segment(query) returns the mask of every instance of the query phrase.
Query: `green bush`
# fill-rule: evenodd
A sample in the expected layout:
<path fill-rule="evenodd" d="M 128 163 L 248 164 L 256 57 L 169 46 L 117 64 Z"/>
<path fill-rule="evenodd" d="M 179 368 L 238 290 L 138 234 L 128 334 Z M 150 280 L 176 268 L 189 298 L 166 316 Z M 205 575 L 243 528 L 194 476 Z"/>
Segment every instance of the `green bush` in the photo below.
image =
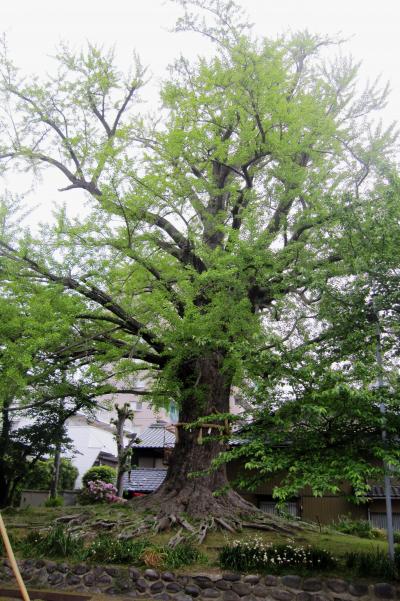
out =
<path fill-rule="evenodd" d="M 183 566 L 187 566 L 199 561 L 204 561 L 206 558 L 199 550 L 190 543 L 182 543 L 173 548 L 163 546 L 162 551 L 164 558 L 164 567 L 171 569 L 177 569 Z"/>
<path fill-rule="evenodd" d="M 93 466 L 86 471 L 82 479 L 83 484 L 87 487 L 89 481 L 97 481 L 99 480 L 108 483 L 115 484 L 117 475 L 115 469 L 109 466 Z"/>
<path fill-rule="evenodd" d="M 360 552 L 356 551 L 345 554 L 345 563 L 346 567 L 353 571 L 358 577 L 371 577 L 392 580 L 400 576 L 400 552 L 397 548 L 394 562 L 389 558 L 387 552 L 377 549 L 375 551 L 367 552 Z"/>
<path fill-rule="evenodd" d="M 58 496 L 54 498 L 50 498 L 46 500 L 44 506 L 49 508 L 54 507 L 60 507 L 64 505 L 64 501 L 63 497 L 59 496 Z"/>
<path fill-rule="evenodd" d="M 52 478 L 54 462 L 53 458 L 50 459 L 36 462 L 29 471 L 22 484 L 22 488 L 30 488 L 38 490 L 49 490 L 50 488 Z M 70 459 L 62 458 L 60 463 L 59 484 L 59 490 L 70 490 L 74 488 L 75 481 L 79 474 L 78 469 L 72 464 Z"/>
<path fill-rule="evenodd" d="M 244 572 L 256 570 L 263 571 L 267 570 L 274 573 L 278 573 L 283 572 L 287 569 L 295 568 L 298 570 L 324 570 L 334 568 L 337 564 L 337 560 L 326 550 L 310 546 L 306 547 L 283 544 L 265 544 L 260 539 L 256 538 L 249 542 L 235 541 L 232 544 L 224 546 L 220 552 L 219 557 L 220 566 L 224 569 L 228 569 L 240 572 Z"/>
<path fill-rule="evenodd" d="M 122 564 L 126 563 L 139 564 L 143 551 L 151 546 L 150 542 L 145 539 L 138 541 L 112 539 L 107 535 L 101 535 L 85 549 L 85 558 L 93 561 Z"/>
<path fill-rule="evenodd" d="M 21 551 L 24 556 L 29 557 L 62 558 L 72 558 L 81 559 L 83 546 L 80 538 L 73 535 L 65 530 L 65 527 L 61 524 L 55 524 L 46 534 L 32 532 L 27 535 L 23 540 L 18 543 L 17 548 Z"/>
<path fill-rule="evenodd" d="M 372 527 L 369 521 L 365 520 L 354 520 L 349 516 L 340 516 L 338 522 L 334 523 L 334 528 L 338 531 L 343 533 L 352 535 L 364 538 L 372 539 L 377 538 L 377 534 L 376 530 Z"/>

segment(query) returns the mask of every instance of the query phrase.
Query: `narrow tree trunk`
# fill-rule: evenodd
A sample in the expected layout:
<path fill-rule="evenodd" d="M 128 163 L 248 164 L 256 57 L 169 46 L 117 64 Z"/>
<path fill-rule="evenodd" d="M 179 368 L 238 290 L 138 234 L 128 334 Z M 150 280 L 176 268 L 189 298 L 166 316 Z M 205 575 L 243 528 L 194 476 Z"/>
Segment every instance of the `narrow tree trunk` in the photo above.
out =
<path fill-rule="evenodd" d="M 10 496 L 12 480 L 10 482 L 10 476 L 7 463 L 7 451 L 9 450 L 11 429 L 12 425 L 9 417 L 9 413 L 7 410 L 11 403 L 8 399 L 4 399 L 3 406 L 1 413 L 0 424 L 0 509 L 11 504 L 12 500 L 11 496 Z"/>
<path fill-rule="evenodd" d="M 11 500 L 9 496 L 10 488 L 9 483 L 5 476 L 2 472 L 1 467 L 1 463 L 0 465 L 0 508 L 2 508 L 6 507 L 11 504 L 12 498 Z"/>
<path fill-rule="evenodd" d="M 134 412 L 130 408 L 129 404 L 126 403 L 122 406 L 115 405 L 115 409 L 117 414 L 117 418 L 111 420 L 111 423 L 115 425 L 116 429 L 115 433 L 115 437 L 117 448 L 118 465 L 116 486 L 117 490 L 117 495 L 122 498 L 123 495 L 123 480 L 125 472 L 130 468 L 131 448 L 134 441 L 132 437 L 125 447 L 124 438 L 124 429 L 126 420 L 133 420 L 134 416 Z"/>
<path fill-rule="evenodd" d="M 200 439 L 200 427 L 188 429 L 183 425 L 197 421 L 202 417 L 216 415 L 215 423 L 223 424 L 218 418 L 218 413 L 228 413 L 231 382 L 231 377 L 223 371 L 223 357 L 214 352 L 211 356 L 197 359 L 195 364 L 183 367 L 182 382 L 190 392 L 183 401 L 180 410 L 178 438 L 171 456 L 165 482 L 156 492 L 140 500 L 139 505 L 157 508 L 160 515 L 169 515 L 183 512 L 193 517 L 218 516 L 253 513 L 256 509 L 230 488 L 225 466 L 208 471 L 212 466 L 212 462 L 227 446 L 222 440 L 210 440 L 218 437 L 218 431 L 207 427 L 206 422 Z M 195 475 L 199 472 L 207 472 L 202 475 Z"/>
<path fill-rule="evenodd" d="M 56 448 L 53 467 L 53 473 L 51 482 L 50 493 L 50 498 L 55 499 L 57 495 L 59 483 L 60 468 L 61 458 L 61 453 L 60 444 L 58 444 Z"/>

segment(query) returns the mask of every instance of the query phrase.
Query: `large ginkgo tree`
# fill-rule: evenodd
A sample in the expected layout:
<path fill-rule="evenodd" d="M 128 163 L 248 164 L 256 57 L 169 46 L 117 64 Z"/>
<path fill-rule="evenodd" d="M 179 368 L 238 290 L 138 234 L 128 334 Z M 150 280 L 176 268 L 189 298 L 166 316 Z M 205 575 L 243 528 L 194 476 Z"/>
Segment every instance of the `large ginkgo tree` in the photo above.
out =
<path fill-rule="evenodd" d="M 146 115 L 143 103 L 145 71 L 137 58 L 129 75 L 121 74 L 113 55 L 92 46 L 76 55 L 63 46 L 58 55 L 58 70 L 46 80 L 22 79 L 6 55 L 2 62 L 1 165 L 28 168 L 45 178 L 50 169 L 59 171 L 66 180 L 62 192 L 67 203 L 69 191 L 83 190 L 88 208 L 84 217 L 69 218 L 60 210 L 56 227 L 42 232 L 42 238 L 1 243 L 3 255 L 18 262 L 23 274 L 63 288 L 65 295 L 79 295 L 86 307 L 76 317 L 77 324 L 86 324 L 79 349 L 90 357 L 102 352 L 121 377 L 143 370 L 150 379 L 153 404 L 175 403 L 179 410 L 178 435 L 165 482 L 156 493 L 141 501 L 167 515 L 234 517 L 253 510 L 228 484 L 225 466 L 206 471 L 225 445 L 217 433 L 228 434 L 226 420 L 232 388 L 251 378 L 251 364 L 263 354 L 271 370 L 283 344 L 315 349 L 327 324 L 317 316 L 328 280 L 349 274 L 343 224 L 348 206 L 365 202 L 372 187 L 386 184 L 395 135 L 372 121 L 375 114 L 384 104 L 387 91 L 373 84 L 359 90 L 356 64 L 347 58 L 327 59 L 335 42 L 306 32 L 271 40 L 254 38 L 235 3 L 212 0 L 181 2 L 183 12 L 176 29 L 206 36 L 214 46 L 212 57 L 191 61 L 178 57 L 160 91 L 160 106 L 156 117 Z"/>

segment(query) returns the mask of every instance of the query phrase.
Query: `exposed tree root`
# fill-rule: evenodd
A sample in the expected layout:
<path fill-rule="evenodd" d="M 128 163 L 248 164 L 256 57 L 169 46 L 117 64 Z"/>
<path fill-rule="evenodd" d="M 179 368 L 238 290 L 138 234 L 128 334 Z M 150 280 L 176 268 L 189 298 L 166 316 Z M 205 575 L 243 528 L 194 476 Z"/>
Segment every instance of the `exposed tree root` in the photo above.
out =
<path fill-rule="evenodd" d="M 245 528 L 249 528 L 288 534 L 293 534 L 298 527 L 276 516 L 269 516 L 245 500 L 237 493 L 231 489 L 217 496 L 212 493 L 208 487 L 199 485 L 199 480 L 190 480 L 179 490 L 163 486 L 153 494 L 132 501 L 133 506 L 139 512 L 144 509 L 154 511 L 154 517 L 143 522 L 129 535 L 136 536 L 151 531 L 155 533 L 171 531 L 172 535 L 168 543 L 171 548 L 186 540 L 201 544 L 211 530 L 223 530 L 233 534 Z"/>
<path fill-rule="evenodd" d="M 214 495 L 209 487 L 200 485 L 197 479 L 186 482 L 185 486 L 179 489 L 163 485 L 154 493 L 145 497 L 136 498 L 131 501 L 134 508 L 139 510 L 144 509 L 150 509 L 160 518 L 164 516 L 180 516 L 179 521 L 184 514 L 192 519 L 202 519 L 206 516 L 218 517 L 225 519 L 229 515 L 230 519 L 235 516 L 242 518 L 254 516 L 261 513 L 259 509 L 244 499 L 237 493 L 230 489 L 218 495 Z M 186 526 L 180 522 L 183 527 Z"/>

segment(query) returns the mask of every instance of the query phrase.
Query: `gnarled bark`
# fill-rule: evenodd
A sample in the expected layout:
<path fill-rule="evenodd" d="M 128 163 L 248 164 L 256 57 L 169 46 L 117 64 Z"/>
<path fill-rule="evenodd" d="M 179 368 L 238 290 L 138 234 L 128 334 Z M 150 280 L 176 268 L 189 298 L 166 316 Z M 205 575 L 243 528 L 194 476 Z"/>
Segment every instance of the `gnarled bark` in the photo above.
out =
<path fill-rule="evenodd" d="M 202 429 L 203 439 L 199 439 L 200 427 L 184 427 L 204 417 L 221 414 L 229 412 L 229 402 L 231 383 L 231 376 L 223 367 L 223 353 L 214 352 L 208 356 L 199 358 L 182 366 L 180 376 L 184 390 L 190 391 L 183 401 L 180 411 L 180 423 L 177 440 L 171 457 L 165 481 L 156 492 L 146 497 L 134 501 L 140 507 L 153 508 L 160 517 L 184 513 L 194 518 L 233 516 L 246 515 L 257 512 L 256 508 L 230 488 L 225 466 L 221 466 L 208 472 L 213 460 L 226 448 L 226 444 L 216 436 L 217 432 L 206 425 Z"/>

